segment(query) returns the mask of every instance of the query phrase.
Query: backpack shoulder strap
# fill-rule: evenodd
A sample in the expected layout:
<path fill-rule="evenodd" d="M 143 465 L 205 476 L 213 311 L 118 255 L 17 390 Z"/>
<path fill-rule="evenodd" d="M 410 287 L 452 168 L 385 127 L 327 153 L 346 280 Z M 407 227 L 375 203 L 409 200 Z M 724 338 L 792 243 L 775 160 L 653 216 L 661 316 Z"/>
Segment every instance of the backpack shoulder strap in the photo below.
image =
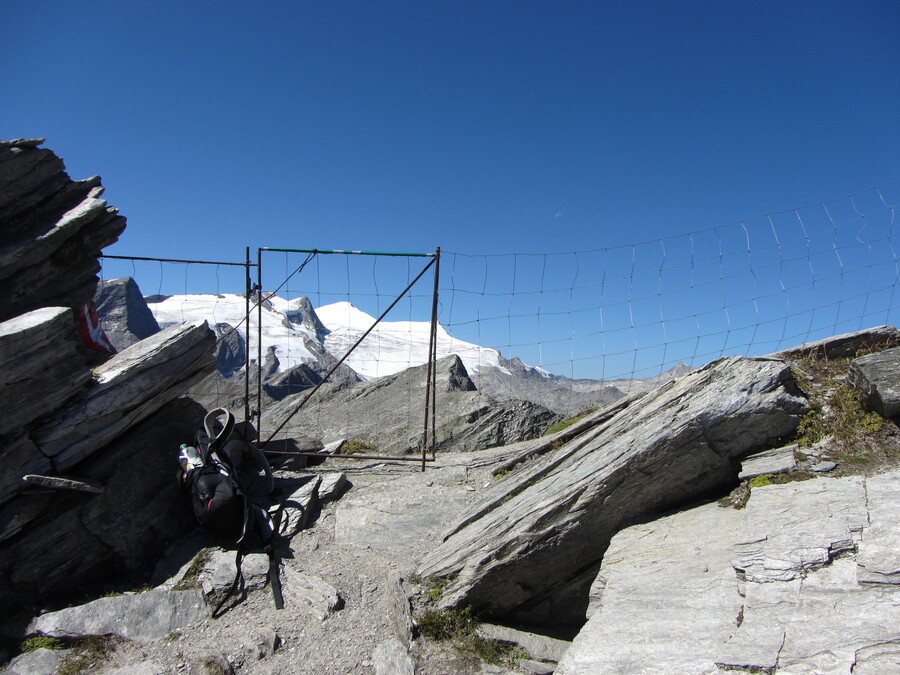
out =
<path fill-rule="evenodd" d="M 234 415 L 229 411 L 223 408 L 217 408 L 208 412 L 204 419 L 203 426 L 209 440 L 209 444 L 203 457 L 204 462 L 208 461 L 209 456 L 221 449 L 228 440 L 234 428 L 235 422 Z M 224 422 L 217 422 L 218 417 L 224 417 Z M 220 457 L 222 453 L 216 455 Z"/>

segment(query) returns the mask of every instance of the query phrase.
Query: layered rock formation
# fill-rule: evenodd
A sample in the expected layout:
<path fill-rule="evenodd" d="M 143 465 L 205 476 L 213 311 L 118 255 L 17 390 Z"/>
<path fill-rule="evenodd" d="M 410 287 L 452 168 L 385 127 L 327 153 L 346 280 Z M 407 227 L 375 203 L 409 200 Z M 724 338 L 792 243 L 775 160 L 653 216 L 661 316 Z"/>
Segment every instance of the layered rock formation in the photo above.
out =
<path fill-rule="evenodd" d="M 205 411 L 193 402 L 171 403 L 189 387 L 214 369 L 214 335 L 204 323 L 175 328 L 136 344 L 99 365 L 81 336 L 89 327 L 79 323 L 97 288 L 100 250 L 118 239 L 126 220 L 99 198 L 103 191 L 98 176 L 84 181 L 70 181 L 61 159 L 34 140 L 0 142 L 0 291 L 5 299 L 0 314 L 0 362 L 4 375 L 0 392 L 0 602 L 8 608 L 85 591 L 81 584 L 101 584 L 147 563 L 147 553 L 158 552 L 160 543 L 190 524 L 175 513 L 184 510 L 172 487 L 173 454 L 181 440 L 190 438 Z M 22 477 L 31 474 L 57 476 L 63 473 L 78 475 L 94 492 L 73 492 L 34 487 Z"/>
<path fill-rule="evenodd" d="M 868 477 L 828 478 L 754 488 L 745 509 L 737 510 L 714 503 L 624 530 L 613 538 L 592 591 L 596 608 L 555 671 L 560 675 L 641 672 L 711 673 L 716 672 L 893 673 L 900 665 L 900 535 L 893 515 L 900 496 L 900 471 Z"/>
<path fill-rule="evenodd" d="M 555 449 L 552 438 L 522 452 L 523 467 L 502 480 L 498 490 L 465 512 L 445 536 L 443 544 L 427 555 L 418 571 L 424 576 L 446 578 L 444 606 L 471 604 L 488 615 L 531 624 L 580 624 L 584 615 L 587 590 L 610 539 L 621 527 L 730 488 L 737 480 L 737 459 L 794 431 L 808 405 L 796 389 L 788 366 L 781 361 L 727 358 L 713 363 L 685 377 L 586 418 L 577 429 L 567 432 L 572 439 Z"/>
<path fill-rule="evenodd" d="M 38 307 L 59 306 L 78 308 L 93 297 L 100 268 L 97 258 L 101 250 L 115 242 L 125 227 L 125 219 L 101 198 L 103 190 L 98 176 L 73 182 L 65 172 L 63 161 L 50 150 L 39 148 L 44 139 L 20 140 L 0 141 L 0 294 L 4 299 L 0 313 L 0 320 L 6 320 Z"/>

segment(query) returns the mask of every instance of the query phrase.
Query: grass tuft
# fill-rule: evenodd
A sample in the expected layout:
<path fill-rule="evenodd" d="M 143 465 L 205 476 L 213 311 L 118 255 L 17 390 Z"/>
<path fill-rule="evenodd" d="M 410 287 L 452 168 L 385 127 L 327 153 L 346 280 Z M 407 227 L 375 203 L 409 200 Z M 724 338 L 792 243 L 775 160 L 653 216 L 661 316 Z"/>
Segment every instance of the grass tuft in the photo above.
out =
<path fill-rule="evenodd" d="M 548 436 L 559 432 L 571 426 L 577 422 L 583 419 L 595 411 L 594 408 L 574 417 L 563 420 L 552 425 L 543 433 L 543 436 Z"/>
<path fill-rule="evenodd" d="M 366 454 L 377 450 L 377 446 L 369 442 L 359 439 L 352 439 L 345 442 L 341 447 L 339 452 L 344 455 L 361 454 Z"/>
<path fill-rule="evenodd" d="M 437 641 L 451 641 L 455 649 L 462 653 L 472 655 L 490 664 L 511 667 L 523 658 L 529 658 L 529 654 L 520 646 L 497 640 L 486 639 L 475 634 L 475 629 L 479 623 L 471 607 L 467 606 L 461 609 L 427 610 L 417 620 L 418 631 L 423 637 Z"/>

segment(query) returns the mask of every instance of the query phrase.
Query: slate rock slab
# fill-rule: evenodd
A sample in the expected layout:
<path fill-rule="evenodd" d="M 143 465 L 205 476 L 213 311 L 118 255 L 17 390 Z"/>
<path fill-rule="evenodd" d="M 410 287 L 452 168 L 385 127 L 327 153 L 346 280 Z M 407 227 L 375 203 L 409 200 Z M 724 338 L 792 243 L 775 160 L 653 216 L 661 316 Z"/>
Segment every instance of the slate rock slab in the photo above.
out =
<path fill-rule="evenodd" d="M 860 562 L 871 562 L 896 543 L 900 527 L 888 513 L 895 509 L 900 476 L 897 472 L 874 477 L 827 478 L 754 489 L 743 515 L 745 519 L 735 544 L 735 568 L 744 585 L 743 621 L 718 652 L 716 662 L 727 668 L 775 668 L 780 672 L 854 673 L 858 654 L 868 649 L 900 644 L 900 588 L 893 584 L 873 583 Z M 897 553 L 889 552 L 887 570 L 895 565 Z"/>
<path fill-rule="evenodd" d="M 772 474 L 789 472 L 797 469 L 797 463 L 795 453 L 799 446 L 793 443 L 792 445 L 756 453 L 744 459 L 741 465 L 741 471 L 738 477 L 742 480 L 765 474 Z"/>
<path fill-rule="evenodd" d="M 789 367 L 780 360 L 726 358 L 658 388 L 607 417 L 603 411 L 596 413 L 597 422 L 556 450 L 527 463 L 495 484 L 486 496 L 463 513 L 444 536 L 444 542 L 426 555 L 418 570 L 422 576 L 446 578 L 442 606 L 472 605 L 478 610 L 508 622 L 580 625 L 584 618 L 588 588 L 609 540 L 622 525 L 696 500 L 736 483 L 738 459 L 793 431 L 807 408 L 806 400 L 797 393 Z"/>
<path fill-rule="evenodd" d="M 211 353 L 215 337 L 204 321 L 171 327 L 133 345 L 94 370 L 98 382 L 35 432 L 35 442 L 43 453 L 53 458 L 57 471 L 69 468 L 104 446 L 129 427 L 134 425 L 186 391 L 192 383 L 212 372 L 216 364 Z"/>
<path fill-rule="evenodd" d="M 55 673 L 64 660 L 73 652 L 69 649 L 59 650 L 54 650 L 41 648 L 18 656 L 9 663 L 3 671 L 5 675 L 42 675 L 48 673 Z"/>
<path fill-rule="evenodd" d="M 316 576 L 286 566 L 282 572 L 282 589 L 286 606 L 298 607 L 304 612 L 320 621 L 324 621 L 332 613 L 341 609 L 344 603 L 338 592 L 333 586 Z"/>
<path fill-rule="evenodd" d="M 649 523 L 628 528 L 613 538 L 591 591 L 594 600 L 592 616 L 562 658 L 556 671 L 560 675 L 591 675 L 639 672 L 703 673 L 715 672 L 714 659 L 717 649 L 732 634 L 743 604 L 738 591 L 736 575 L 732 565 L 732 543 L 743 519 L 742 512 L 713 503 Z"/>
<path fill-rule="evenodd" d="M 407 648 L 396 638 L 392 637 L 381 642 L 375 649 L 373 654 L 374 668 L 376 675 L 415 675 L 415 665 L 413 659 L 409 656 Z"/>
<path fill-rule="evenodd" d="M 169 591 L 160 589 L 134 594 L 101 598 L 86 604 L 44 614 L 32 620 L 27 629 L 28 634 L 38 633 L 54 637 L 70 637 L 110 634 L 133 640 L 155 640 L 209 617 L 210 613 L 201 591 Z"/>
<path fill-rule="evenodd" d="M 721 672 L 832 673 L 896 673 L 900 660 L 900 588 L 892 571 L 898 566 L 897 539 L 900 528 L 894 516 L 900 485 L 900 471 L 869 477 L 826 478 L 754 488 L 743 511 L 711 503 L 651 522 L 626 528 L 613 538 L 593 587 L 594 612 L 558 665 L 557 675 L 598 675 L 628 672 L 716 673 Z M 882 571 L 873 575 L 868 566 Z"/>
<path fill-rule="evenodd" d="M 71 309 L 60 307 L 38 309 L 0 323 L 0 367 L 4 375 L 0 393 L 0 434 L 4 435 L 15 429 L 21 429 L 41 416 L 49 414 L 83 389 L 91 377 L 90 370 L 76 351 L 74 340 L 74 321 Z"/>

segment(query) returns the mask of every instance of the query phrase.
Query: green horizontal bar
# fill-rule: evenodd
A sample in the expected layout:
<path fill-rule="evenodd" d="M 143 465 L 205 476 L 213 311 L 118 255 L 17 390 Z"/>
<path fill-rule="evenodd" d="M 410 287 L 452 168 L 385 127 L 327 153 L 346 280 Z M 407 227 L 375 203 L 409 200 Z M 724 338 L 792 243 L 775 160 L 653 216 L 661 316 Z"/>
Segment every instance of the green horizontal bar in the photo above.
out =
<path fill-rule="evenodd" d="M 432 253 L 389 252 L 371 251 L 337 250 L 310 249 L 277 248 L 265 247 L 258 249 L 264 251 L 283 252 L 308 253 L 325 254 L 367 255 L 395 256 L 412 257 L 435 257 L 436 254 Z"/>

